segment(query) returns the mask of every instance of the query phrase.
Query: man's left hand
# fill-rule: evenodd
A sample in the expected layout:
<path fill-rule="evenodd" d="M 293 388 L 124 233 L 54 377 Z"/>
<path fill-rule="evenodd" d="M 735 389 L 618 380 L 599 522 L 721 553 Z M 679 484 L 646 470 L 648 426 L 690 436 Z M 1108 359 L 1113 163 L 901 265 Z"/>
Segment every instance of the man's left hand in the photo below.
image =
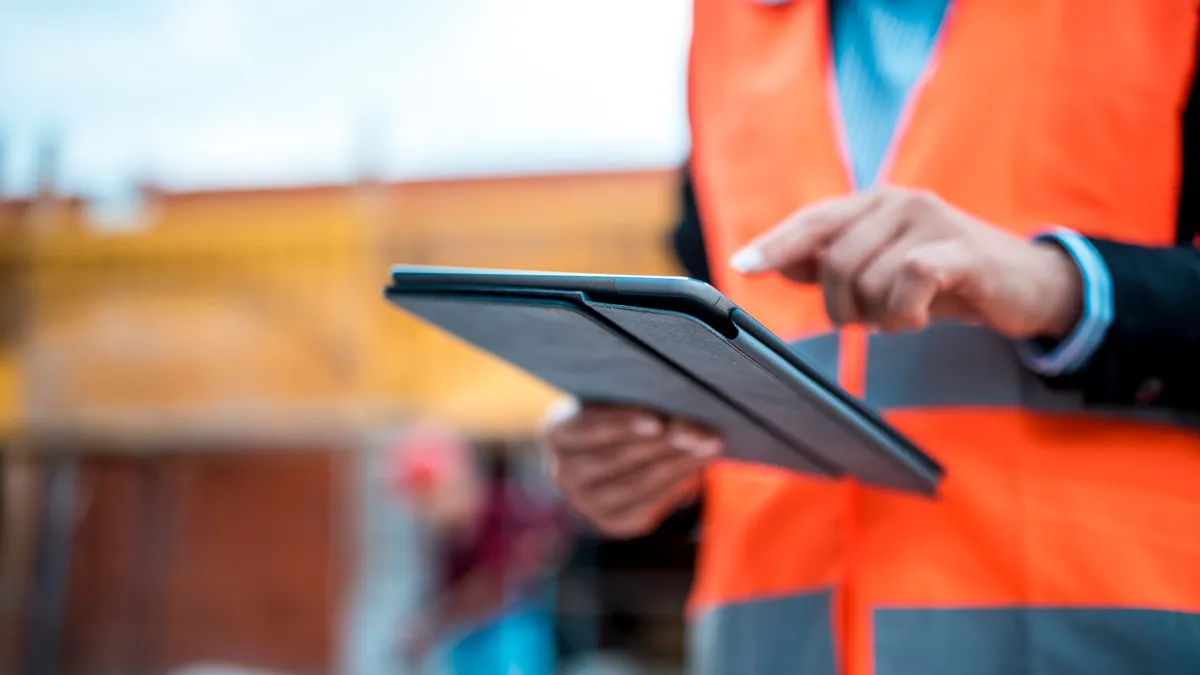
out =
<path fill-rule="evenodd" d="M 821 284 L 827 313 L 835 324 L 865 323 L 886 330 L 923 329 L 933 320 L 949 318 L 982 323 L 1010 338 L 1065 338 L 1082 312 L 1082 277 L 1068 254 L 1055 244 L 1020 239 L 951 207 L 932 193 L 889 188 L 825 202 L 799 211 L 732 257 L 731 266 L 751 275 L 777 271 L 798 282 Z"/>

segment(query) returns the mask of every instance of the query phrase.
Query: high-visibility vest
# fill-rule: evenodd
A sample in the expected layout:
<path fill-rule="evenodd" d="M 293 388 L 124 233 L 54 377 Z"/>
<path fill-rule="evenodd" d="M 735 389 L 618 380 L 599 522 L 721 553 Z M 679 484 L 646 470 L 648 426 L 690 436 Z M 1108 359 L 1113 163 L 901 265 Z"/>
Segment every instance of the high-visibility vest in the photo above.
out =
<path fill-rule="evenodd" d="M 854 675 L 1200 673 L 1200 433 L 1167 414 L 1142 410 L 1085 408 L 1078 394 L 1051 391 L 1020 365 L 1011 344 L 979 327 L 941 326 L 916 334 L 831 333 L 818 291 L 774 278 L 745 278 L 728 267 L 730 253 L 799 207 L 852 190 L 831 69 L 828 1 L 696 0 L 690 71 L 693 172 L 715 283 L 741 307 L 790 340 L 944 465 L 948 474 L 935 500 L 733 462 L 721 462 L 708 473 L 703 539 L 692 601 L 691 655 L 695 672 L 737 675 Z M 881 175 L 881 183 L 932 190 L 950 203 L 1022 237 L 1052 225 L 1144 245 L 1170 245 L 1174 239 L 1181 160 L 1181 117 L 1192 78 L 1197 28 L 1197 0 L 960 0 L 952 4 L 929 67 L 912 94 Z"/>

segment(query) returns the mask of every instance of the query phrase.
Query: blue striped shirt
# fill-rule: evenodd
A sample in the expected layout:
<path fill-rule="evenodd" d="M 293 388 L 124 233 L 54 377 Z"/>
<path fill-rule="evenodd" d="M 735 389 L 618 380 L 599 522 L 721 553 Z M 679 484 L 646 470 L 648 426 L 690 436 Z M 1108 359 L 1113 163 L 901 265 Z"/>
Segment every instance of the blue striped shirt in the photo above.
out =
<path fill-rule="evenodd" d="M 950 0 L 829 0 L 831 7 L 832 56 L 849 162 L 858 189 L 875 185 L 894 136 L 904 131 L 897 128 L 912 90 L 928 65 Z M 1063 247 L 1077 264 L 1084 282 L 1084 314 L 1069 336 L 1047 352 L 1032 341 L 1019 343 L 1018 352 L 1028 367 L 1049 377 L 1081 370 L 1100 346 L 1113 319 L 1112 278 L 1103 260 L 1084 236 L 1060 227 L 1040 236 Z M 777 4 L 780 0 L 760 0 Z"/>

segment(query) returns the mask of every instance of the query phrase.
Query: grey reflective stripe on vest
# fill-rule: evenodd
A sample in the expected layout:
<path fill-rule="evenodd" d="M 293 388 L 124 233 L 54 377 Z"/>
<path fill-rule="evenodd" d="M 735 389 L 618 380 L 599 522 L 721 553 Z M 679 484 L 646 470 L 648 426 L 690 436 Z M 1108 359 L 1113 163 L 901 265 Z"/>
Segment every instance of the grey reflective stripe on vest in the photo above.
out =
<path fill-rule="evenodd" d="M 779 598 L 724 605 L 699 616 L 692 624 L 689 636 L 689 675 L 835 675 L 836 668 L 832 628 L 832 595 L 828 590 Z"/>
<path fill-rule="evenodd" d="M 997 609 L 891 609 L 874 611 L 874 635 L 875 675 L 985 675 L 1042 674 L 1123 675 L 1144 673 L 1158 675 L 1195 675 L 1200 672 L 1200 614 L 1167 611 L 1106 608 L 1001 608 Z"/>
<path fill-rule="evenodd" d="M 1079 391 L 1053 390 L 1023 365 L 1010 341 L 984 328 L 942 323 L 919 333 L 873 334 L 869 336 L 865 374 L 865 400 L 870 406 L 883 411 L 900 408 L 953 407 L 1019 407 L 1046 413 L 1087 414 L 1200 428 L 1200 416 L 1155 408 L 1138 407 L 1088 406 Z M 836 373 L 838 357 L 836 335 L 826 334 L 795 343 L 793 347 L 816 367 Z"/>
<path fill-rule="evenodd" d="M 919 333 L 871 334 L 868 339 L 865 393 L 868 404 L 881 409 L 901 407 L 962 406 L 1015 406 L 1021 404 L 1023 391 L 1034 377 L 1022 367 L 1010 342 L 984 329 L 963 326 L 939 325 Z"/>

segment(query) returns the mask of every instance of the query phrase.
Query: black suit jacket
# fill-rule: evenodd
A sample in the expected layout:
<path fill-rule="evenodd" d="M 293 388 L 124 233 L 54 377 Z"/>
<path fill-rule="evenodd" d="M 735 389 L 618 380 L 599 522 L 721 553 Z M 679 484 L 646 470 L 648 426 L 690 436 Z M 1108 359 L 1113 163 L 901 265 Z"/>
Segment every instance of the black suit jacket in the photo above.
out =
<path fill-rule="evenodd" d="M 1149 248 L 1101 239 L 1089 239 L 1106 262 L 1113 279 L 1114 319 L 1102 345 L 1081 372 L 1047 380 L 1051 386 L 1081 390 L 1088 404 L 1142 404 L 1200 411 L 1200 253 L 1195 244 L 1200 228 L 1200 105 L 1195 82 L 1183 119 L 1184 145 L 1177 241 L 1174 247 Z M 682 216 L 673 234 L 674 249 L 688 275 L 709 281 L 709 268 L 689 172 L 684 172 L 681 194 Z"/>

